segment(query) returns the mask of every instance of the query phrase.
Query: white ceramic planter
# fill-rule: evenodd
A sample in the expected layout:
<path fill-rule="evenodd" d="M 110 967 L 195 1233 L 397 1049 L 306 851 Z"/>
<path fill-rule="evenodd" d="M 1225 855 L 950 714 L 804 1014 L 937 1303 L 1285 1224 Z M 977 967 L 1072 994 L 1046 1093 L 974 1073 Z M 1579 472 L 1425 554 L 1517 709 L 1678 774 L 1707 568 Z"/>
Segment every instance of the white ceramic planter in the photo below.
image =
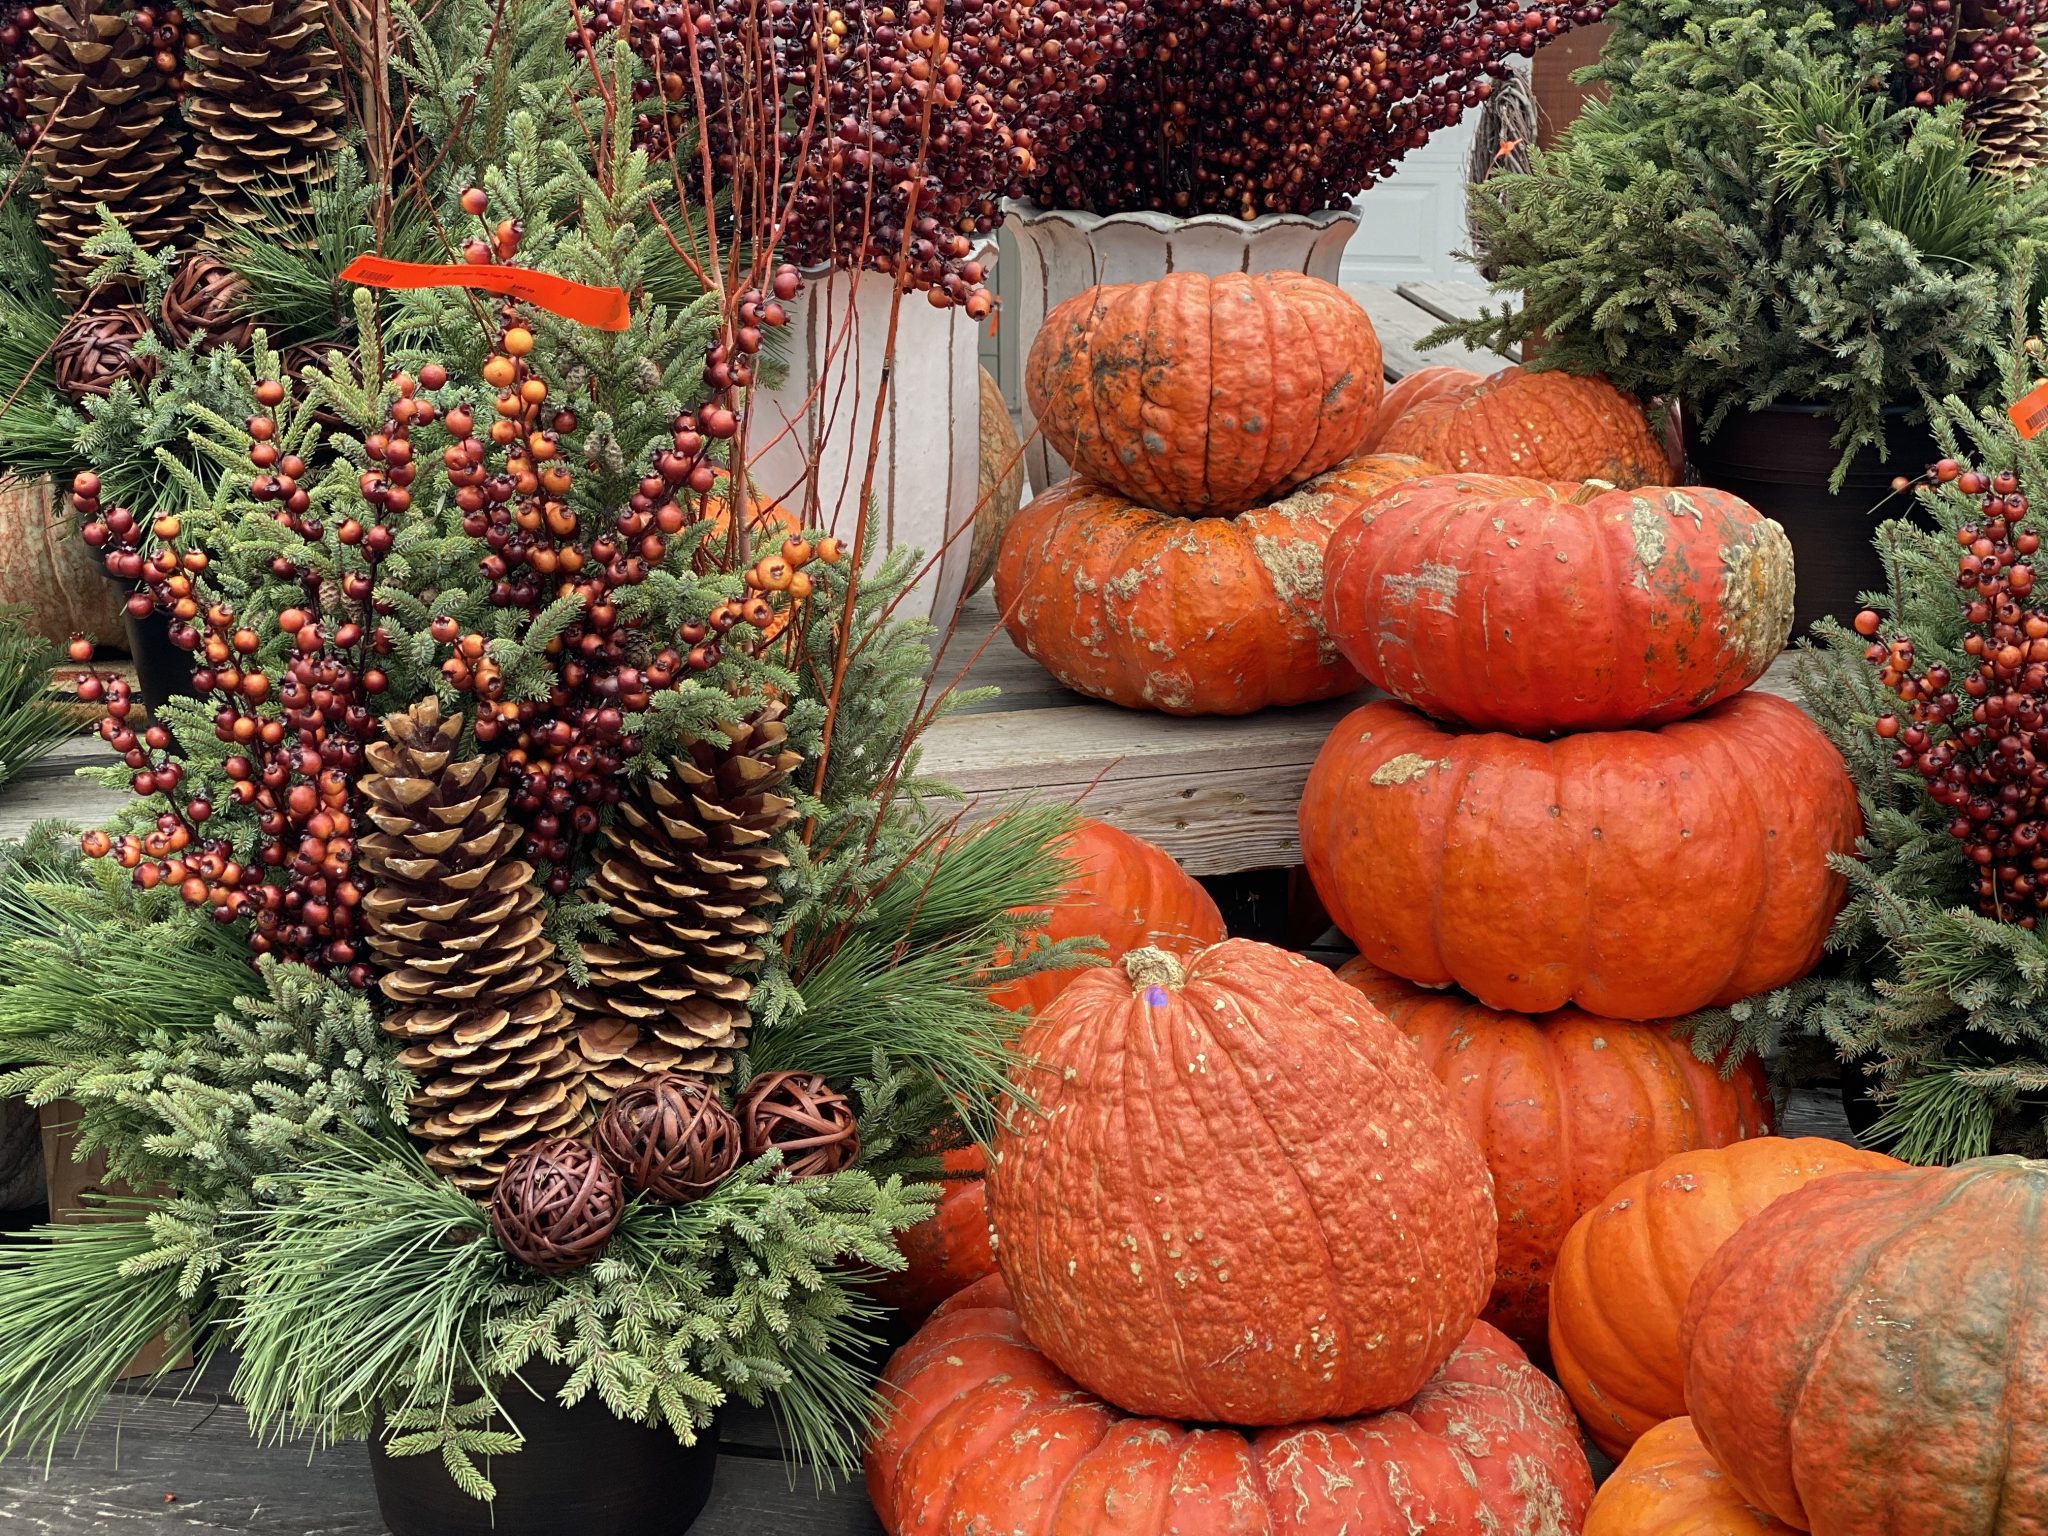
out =
<path fill-rule="evenodd" d="M 1179 218 L 1158 212 L 1129 212 L 1105 216 L 1073 210 L 1045 209 L 1023 200 L 1005 203 L 1006 225 L 1016 239 L 1020 258 L 1015 271 L 1005 270 L 1003 324 L 1017 326 L 1018 355 L 1026 360 L 1046 314 L 1063 301 L 1097 284 L 1151 281 L 1172 272 L 1191 271 L 1216 276 L 1239 272 L 1298 271 L 1336 283 L 1344 249 L 1359 223 L 1356 209 L 1331 210 L 1309 215 L 1270 215 L 1249 221 L 1218 215 Z M 1025 403 L 1026 463 L 1034 492 L 1068 475 L 1068 465 L 1038 437 L 1027 397 Z"/>
<path fill-rule="evenodd" d="M 978 499 L 979 441 L 979 373 L 976 324 L 960 309 L 935 310 L 921 293 L 905 293 L 899 308 L 888 394 L 883 401 L 870 521 L 876 537 L 875 558 L 906 545 L 921 550 L 929 567 L 894 616 L 924 616 L 945 630 L 955 617 L 971 562 L 972 522 Z M 815 449 L 817 523 L 851 542 L 856 530 L 889 337 L 893 281 L 882 273 L 830 271 L 807 275 L 805 289 L 790 306 L 788 374 L 779 386 L 756 394 L 750 426 L 749 464 L 757 489 L 797 511 L 811 502 L 807 487 Z"/>

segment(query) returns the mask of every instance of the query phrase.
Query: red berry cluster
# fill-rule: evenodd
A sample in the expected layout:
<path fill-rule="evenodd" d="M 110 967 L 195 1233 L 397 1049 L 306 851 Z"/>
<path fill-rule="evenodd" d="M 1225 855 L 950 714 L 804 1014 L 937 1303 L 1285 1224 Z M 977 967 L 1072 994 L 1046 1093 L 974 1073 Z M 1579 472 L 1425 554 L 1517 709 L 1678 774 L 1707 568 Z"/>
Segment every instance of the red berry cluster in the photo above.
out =
<path fill-rule="evenodd" d="M 175 621 L 188 623 L 199 615 L 196 581 L 208 564 L 203 550 L 178 550 L 173 542 L 182 534 L 182 520 L 170 513 L 155 518 L 146 528 L 125 506 L 102 507 L 100 477 L 88 471 L 75 475 L 71 488 L 83 542 L 100 554 L 110 578 L 139 584 L 125 601 L 131 617 L 145 618 L 162 607 Z"/>
<path fill-rule="evenodd" d="M 1493 90 L 1490 75 L 1570 28 L 1599 20 L 1607 2 L 1523 4 L 1520 0 L 1134 0 L 1120 60 L 1112 63 L 1100 110 L 1066 153 L 1049 156 L 1032 194 L 1042 203 L 1108 213 L 1146 209 L 1243 217 L 1338 208 Z"/>
<path fill-rule="evenodd" d="M 187 87 L 183 61 L 186 54 L 204 41 L 197 32 L 188 31 L 178 7 L 165 2 L 140 6 L 132 13 L 131 23 L 148 41 L 154 50 L 154 66 L 176 96 L 183 97 Z"/>
<path fill-rule="evenodd" d="M 1926 109 L 1958 101 L 1974 103 L 1999 96 L 2021 72 L 2041 59 L 2040 32 L 2048 22 L 2048 4 L 2040 0 L 1862 0 L 1865 10 L 1880 19 L 1899 23 L 1907 47 L 1900 60 L 1899 85 L 1903 98 Z"/>
<path fill-rule="evenodd" d="M 793 208 L 783 247 L 796 262 L 895 271 L 907 253 L 908 277 L 938 305 L 963 305 L 978 319 L 993 306 L 973 249 L 998 225 L 1000 198 L 1023 193 L 1032 177 L 1094 120 L 1093 100 L 1108 84 L 1101 65 L 1116 48 L 1128 0 L 916 0 L 902 6 L 865 0 L 595 0 L 570 47 L 624 29 L 647 67 L 637 87 L 640 141 L 658 155 L 695 140 L 699 124 L 696 92 L 701 81 L 711 153 L 728 185 L 740 168 L 780 167 L 769 203 Z"/>
<path fill-rule="evenodd" d="M 1854 628 L 1871 642 L 1865 655 L 1906 707 L 1904 719 L 1890 712 L 1876 718 L 1877 736 L 1897 742 L 1894 764 L 1922 776 L 1930 799 L 1954 814 L 1949 833 L 1964 844 L 1978 872 L 1975 895 L 1980 912 L 2033 930 L 2048 899 L 2048 615 L 2030 605 L 2041 534 L 2024 524 L 2029 504 L 2011 470 L 1989 475 L 1945 459 L 1930 472 L 1930 479 L 1981 499 L 1981 516 L 1959 527 L 1958 577 L 1966 627 L 1961 650 L 1976 663 L 1957 688 L 1947 665 L 1917 667 L 1913 639 L 1903 634 L 1881 640 L 1882 619 L 1873 611 L 1858 613 Z"/>
<path fill-rule="evenodd" d="M 0 127 L 18 148 L 27 149 L 34 143 L 37 127 L 31 120 L 30 102 L 36 90 L 32 60 L 41 52 L 31 33 L 37 21 L 33 8 L 22 6 L 5 13 L 6 19 L 0 23 Z"/>

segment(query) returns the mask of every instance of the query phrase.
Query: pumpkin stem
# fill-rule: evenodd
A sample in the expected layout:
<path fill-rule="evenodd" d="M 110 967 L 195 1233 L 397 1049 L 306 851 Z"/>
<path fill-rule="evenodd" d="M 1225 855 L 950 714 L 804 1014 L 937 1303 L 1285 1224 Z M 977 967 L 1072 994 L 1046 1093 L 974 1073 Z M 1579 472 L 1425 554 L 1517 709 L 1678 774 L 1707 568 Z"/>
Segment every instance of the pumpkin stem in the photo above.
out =
<path fill-rule="evenodd" d="M 1177 990 L 1185 981 L 1185 969 L 1176 957 L 1156 947 L 1143 947 L 1127 953 L 1122 962 L 1127 975 L 1135 987 L 1141 987 L 1157 985 Z"/>
<path fill-rule="evenodd" d="M 1566 500 L 1566 505 L 1586 505 L 1599 496 L 1618 489 L 1613 483 L 1598 479 L 1586 479 Z"/>

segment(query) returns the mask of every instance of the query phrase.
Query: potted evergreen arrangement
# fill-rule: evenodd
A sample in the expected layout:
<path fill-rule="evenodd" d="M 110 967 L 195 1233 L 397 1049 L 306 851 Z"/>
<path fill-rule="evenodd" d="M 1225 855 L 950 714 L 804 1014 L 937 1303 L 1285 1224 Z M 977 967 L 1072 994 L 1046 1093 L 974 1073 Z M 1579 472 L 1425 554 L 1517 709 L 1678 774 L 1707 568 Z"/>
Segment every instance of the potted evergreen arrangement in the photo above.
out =
<path fill-rule="evenodd" d="M 2039 158 L 2038 57 L 2032 6 L 1970 6 L 1968 25 L 1943 27 L 1931 8 L 1709 0 L 1626 0 L 1608 12 L 1613 35 L 1586 79 L 1606 89 L 1528 174 L 1494 176 L 1472 199 L 1476 252 L 1516 303 L 1447 332 L 1486 347 L 1541 340 L 1540 366 L 1606 376 L 1623 389 L 1680 403 L 1696 475 L 1757 504 L 1788 528 L 1800 566 L 1799 623 L 1827 613 L 1846 619 L 1878 577 L 1867 518 L 1901 467 L 1916 474 L 1932 453 L 1925 425 L 1930 403 L 1952 393 L 1977 401 L 1998 384 L 1997 345 L 2015 294 L 2017 252 L 2048 230 L 2048 191 L 2015 172 Z"/>

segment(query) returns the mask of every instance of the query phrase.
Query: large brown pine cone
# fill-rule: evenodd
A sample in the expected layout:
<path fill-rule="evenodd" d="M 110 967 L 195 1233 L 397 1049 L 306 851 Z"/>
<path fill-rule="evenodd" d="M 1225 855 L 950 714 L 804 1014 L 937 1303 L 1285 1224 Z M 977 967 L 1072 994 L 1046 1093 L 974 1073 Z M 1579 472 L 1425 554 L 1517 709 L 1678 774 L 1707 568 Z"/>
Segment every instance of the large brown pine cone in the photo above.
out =
<path fill-rule="evenodd" d="M 582 1052 L 590 1066 L 589 1093 L 598 1102 L 654 1073 L 673 1072 L 710 1080 L 727 1076 L 746 1039 L 753 972 L 763 957 L 758 943 L 771 931 L 771 909 L 780 902 L 774 875 L 788 863 L 775 840 L 796 815 L 792 799 L 777 792 L 802 759 L 787 749 L 782 704 L 772 703 L 673 760 L 669 776 L 649 779 L 618 808 L 588 894 L 608 905 L 616 944 L 585 943 L 582 950 L 590 984 L 568 991 Z"/>
<path fill-rule="evenodd" d="M 157 68 L 151 43 L 117 8 L 100 0 L 66 0 L 36 8 L 33 116 L 38 124 L 47 123 L 33 157 L 42 177 L 36 221 L 66 296 L 81 294 L 95 265 L 81 249 L 101 228 L 96 206 L 102 203 L 146 251 L 174 243 L 191 224 L 186 189 L 185 144 L 169 82 Z"/>
<path fill-rule="evenodd" d="M 1976 136 L 1976 158 L 1981 165 L 2027 181 L 2048 159 L 2048 69 L 2037 63 L 2022 66 L 1996 95 L 1972 104 L 1969 117 Z"/>
<path fill-rule="evenodd" d="M 372 951 L 386 971 L 380 986 L 395 1008 L 383 1027 L 408 1045 L 400 1058 L 422 1081 L 411 1103 L 414 1134 L 428 1143 L 427 1160 L 467 1191 L 488 1192 L 514 1154 L 540 1141 L 577 1130 L 588 1117 L 581 1062 L 557 986 L 563 971 L 542 928 L 540 888 L 531 865 L 511 855 L 523 832 L 504 817 L 509 791 L 492 785 L 496 758 L 453 759 L 463 722 L 441 719 L 438 704 L 431 698 L 384 721 L 385 737 L 365 748 L 372 771 L 360 784 L 375 831 L 359 840 L 358 861 L 375 882 L 363 904 Z"/>
<path fill-rule="evenodd" d="M 345 107 L 339 88 L 342 60 L 328 40 L 326 0 L 249 0 L 239 5 L 222 0 L 199 6 L 196 16 L 204 38 L 187 59 L 188 113 L 197 140 L 194 155 L 202 192 L 218 218 L 280 237 L 290 236 L 310 206 L 309 192 L 332 178 Z"/>

